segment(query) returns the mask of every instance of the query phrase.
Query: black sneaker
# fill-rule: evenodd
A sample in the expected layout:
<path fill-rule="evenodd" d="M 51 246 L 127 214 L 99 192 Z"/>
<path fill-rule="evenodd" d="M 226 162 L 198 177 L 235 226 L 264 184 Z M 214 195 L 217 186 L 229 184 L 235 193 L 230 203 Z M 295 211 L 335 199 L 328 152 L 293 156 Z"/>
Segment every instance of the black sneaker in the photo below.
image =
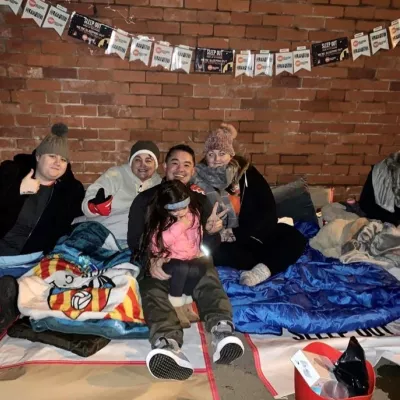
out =
<path fill-rule="evenodd" d="M 146 364 L 151 374 L 156 378 L 170 380 L 186 380 L 191 377 L 194 371 L 193 367 L 180 348 L 177 342 L 172 339 L 160 338 L 156 344 L 156 348 L 150 351 L 146 358 Z"/>
<path fill-rule="evenodd" d="M 214 351 L 213 358 L 213 362 L 220 364 L 229 364 L 244 354 L 244 347 L 242 341 L 237 337 L 233 335 L 233 325 L 228 321 L 221 321 L 211 329 L 212 339 L 212 344 Z"/>
<path fill-rule="evenodd" d="M 0 278 L 0 335 L 6 331 L 10 326 L 17 318 L 19 314 L 19 311 L 17 307 L 18 295 L 18 285 L 17 281 L 14 277 L 10 276 L 5 276 Z"/>

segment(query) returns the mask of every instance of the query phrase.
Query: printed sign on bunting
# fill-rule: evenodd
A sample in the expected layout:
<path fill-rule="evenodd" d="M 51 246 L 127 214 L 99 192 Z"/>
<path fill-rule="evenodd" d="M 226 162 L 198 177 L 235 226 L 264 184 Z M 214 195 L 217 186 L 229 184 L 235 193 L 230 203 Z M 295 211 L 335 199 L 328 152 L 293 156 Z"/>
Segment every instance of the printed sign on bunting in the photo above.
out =
<path fill-rule="evenodd" d="M 109 45 L 105 53 L 108 54 L 116 54 L 122 59 L 124 59 L 130 43 L 130 38 L 127 33 L 121 30 L 114 30 L 112 33 L 110 40 Z"/>
<path fill-rule="evenodd" d="M 312 44 L 312 50 L 311 52 L 313 60 L 313 67 L 327 64 L 334 62 L 345 60 L 349 57 L 348 40 L 347 36 L 330 41 Z"/>
<path fill-rule="evenodd" d="M 389 44 L 388 39 L 387 30 L 383 28 L 382 29 L 382 26 L 375 28 L 373 32 L 371 33 L 370 34 L 372 53 L 373 54 L 377 53 L 380 49 L 384 49 L 388 50 L 389 48 Z"/>
<path fill-rule="evenodd" d="M 69 14 L 67 13 L 67 9 L 57 4 L 57 7 L 51 6 L 43 24 L 42 28 L 51 28 L 55 30 L 60 36 L 62 35 L 69 18 Z"/>
<path fill-rule="evenodd" d="M 26 3 L 23 13 L 21 18 L 32 19 L 36 22 L 39 27 L 41 26 L 45 18 L 47 10 L 49 6 L 49 5 L 44 2 L 40 0 L 28 0 Z"/>
<path fill-rule="evenodd" d="M 252 55 L 250 51 L 244 51 L 239 54 L 236 55 L 235 77 L 239 76 L 244 75 L 251 77 L 253 76 L 254 72 L 254 55 L 253 53 Z"/>
<path fill-rule="evenodd" d="M 130 51 L 130 56 L 129 61 L 134 61 L 138 60 L 143 62 L 147 66 L 149 63 L 151 50 L 152 48 L 152 43 L 148 37 L 139 36 L 132 39 L 132 43 Z"/>
<path fill-rule="evenodd" d="M 392 21 L 390 28 L 389 26 L 390 41 L 391 39 L 392 48 L 396 47 L 397 45 L 400 41 L 400 19 L 398 19 L 394 21 Z"/>
<path fill-rule="evenodd" d="M 275 57 L 276 61 L 275 63 L 276 67 L 275 70 L 276 75 L 278 75 L 283 72 L 287 72 L 291 74 L 293 74 L 293 53 L 289 51 L 287 50 L 289 49 L 281 49 L 279 53 L 276 53 Z"/>
<path fill-rule="evenodd" d="M 187 46 L 180 45 L 182 46 L 176 46 L 173 52 L 172 58 L 171 71 L 173 71 L 181 69 L 187 73 L 191 72 L 190 71 L 191 62 L 193 54 L 193 51 Z"/>
<path fill-rule="evenodd" d="M 352 54 L 353 60 L 355 60 L 359 57 L 363 55 L 366 56 L 371 56 L 371 52 L 370 47 L 368 35 L 364 35 L 363 33 L 358 33 L 360 34 L 355 35 L 355 38 L 351 40 Z"/>
<path fill-rule="evenodd" d="M 155 43 L 154 48 L 153 55 L 151 63 L 151 67 L 161 66 L 166 69 L 169 70 L 171 65 L 172 57 L 173 47 L 163 43 Z"/>
<path fill-rule="evenodd" d="M 308 49 L 304 46 L 300 47 L 298 47 L 296 51 L 293 52 L 294 69 L 294 73 L 298 72 L 299 70 L 304 69 L 308 71 L 311 71 L 311 61 L 310 50 Z"/>
<path fill-rule="evenodd" d="M 16 16 L 22 4 L 22 0 L 0 0 L 0 5 L 8 5 L 14 13 Z"/>
<path fill-rule="evenodd" d="M 271 53 L 267 50 L 261 50 L 260 53 L 255 55 L 255 61 L 254 76 L 263 75 L 272 76 L 273 74 L 273 68 L 274 54 Z"/>

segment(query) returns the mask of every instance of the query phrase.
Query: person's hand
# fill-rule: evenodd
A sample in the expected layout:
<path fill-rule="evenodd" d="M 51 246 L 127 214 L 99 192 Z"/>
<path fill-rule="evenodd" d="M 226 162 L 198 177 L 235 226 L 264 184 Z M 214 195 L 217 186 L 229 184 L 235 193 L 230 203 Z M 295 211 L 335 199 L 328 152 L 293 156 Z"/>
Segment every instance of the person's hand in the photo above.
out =
<path fill-rule="evenodd" d="M 168 258 L 152 258 L 150 261 L 150 267 L 149 271 L 151 276 L 156 279 L 163 280 L 167 280 L 171 278 L 171 276 L 165 273 L 163 269 L 162 268 L 165 262 L 166 263 L 170 261 L 170 259 Z"/>
<path fill-rule="evenodd" d="M 210 234 L 214 234 L 220 231 L 223 227 L 223 223 L 222 218 L 227 214 L 229 210 L 227 208 L 218 214 L 217 211 L 219 203 L 217 201 L 214 205 L 212 212 L 206 223 L 205 230 Z"/>
<path fill-rule="evenodd" d="M 113 198 L 114 197 L 110 195 L 106 197 L 105 196 L 105 192 L 104 188 L 100 188 L 97 193 L 95 198 L 89 201 L 88 206 L 90 212 L 94 214 L 98 214 L 102 216 L 106 216 L 110 215 L 111 211 L 111 206 Z"/>
<path fill-rule="evenodd" d="M 34 169 L 31 169 L 29 173 L 25 176 L 21 182 L 20 189 L 20 193 L 21 195 L 30 194 L 36 194 L 38 191 L 40 187 L 40 182 L 38 179 L 32 178 L 34 173 Z"/>
<path fill-rule="evenodd" d="M 226 242 L 231 243 L 236 241 L 236 238 L 231 228 L 227 228 L 229 229 L 224 229 L 220 232 L 221 238 L 221 242 Z"/>

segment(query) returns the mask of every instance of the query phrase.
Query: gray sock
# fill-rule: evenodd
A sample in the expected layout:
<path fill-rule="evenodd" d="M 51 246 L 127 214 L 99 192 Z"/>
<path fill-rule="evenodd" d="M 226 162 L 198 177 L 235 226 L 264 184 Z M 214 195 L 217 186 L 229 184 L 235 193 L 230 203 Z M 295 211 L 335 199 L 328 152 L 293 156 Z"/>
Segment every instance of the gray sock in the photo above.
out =
<path fill-rule="evenodd" d="M 264 264 L 260 263 L 248 271 L 243 271 L 240 276 L 240 281 L 239 281 L 241 285 L 250 286 L 254 286 L 266 280 L 271 276 L 271 272 L 270 269 Z"/>

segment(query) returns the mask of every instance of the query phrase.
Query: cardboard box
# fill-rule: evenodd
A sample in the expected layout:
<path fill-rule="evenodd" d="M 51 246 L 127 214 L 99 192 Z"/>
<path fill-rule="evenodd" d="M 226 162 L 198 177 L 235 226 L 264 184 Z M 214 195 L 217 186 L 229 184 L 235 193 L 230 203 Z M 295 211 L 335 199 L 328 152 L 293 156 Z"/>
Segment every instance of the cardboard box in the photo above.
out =
<path fill-rule="evenodd" d="M 306 382 L 312 389 L 317 391 L 325 382 L 333 380 L 337 380 L 332 371 L 333 364 L 327 357 L 319 355 L 305 351 L 300 350 L 290 359 L 303 378 Z"/>

